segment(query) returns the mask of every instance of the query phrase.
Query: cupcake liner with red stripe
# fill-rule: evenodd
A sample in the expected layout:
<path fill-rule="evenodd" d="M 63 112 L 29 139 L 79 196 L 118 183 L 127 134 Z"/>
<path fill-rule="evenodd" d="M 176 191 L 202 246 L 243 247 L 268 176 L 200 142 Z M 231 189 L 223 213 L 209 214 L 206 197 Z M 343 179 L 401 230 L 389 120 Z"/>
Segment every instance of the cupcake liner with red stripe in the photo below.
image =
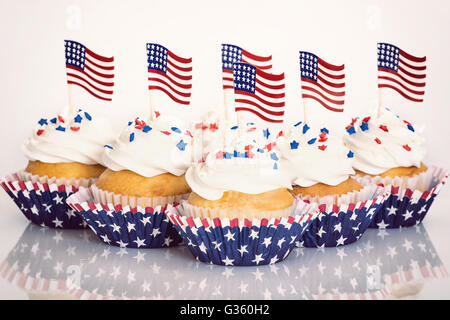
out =
<path fill-rule="evenodd" d="M 317 218 L 313 221 L 302 235 L 298 244 L 299 247 L 334 247 L 349 244 L 358 240 L 367 229 L 389 194 L 384 187 L 378 186 L 372 186 L 371 195 L 368 200 L 360 201 L 356 203 L 343 203 L 339 205 L 331 204 L 319 204 L 313 203 L 319 212 Z"/>
<path fill-rule="evenodd" d="M 22 180 L 18 172 L 13 174 L 0 178 L 0 183 L 3 188 L 16 204 L 28 220 L 36 224 L 52 228 L 73 229 L 85 228 L 83 221 L 65 202 L 69 196 L 78 191 L 78 188 L 67 184 L 45 183 Z"/>
<path fill-rule="evenodd" d="M 311 206 L 303 202 L 298 204 L 297 215 L 276 219 L 255 219 L 251 220 L 245 219 L 211 218 L 187 217 L 183 215 L 185 205 L 183 201 L 179 207 L 169 206 L 167 215 L 193 255 L 197 260 L 218 265 L 243 266 L 251 266 L 271 264 L 285 260 L 304 231 L 315 218 L 316 212 L 311 210 Z"/>
<path fill-rule="evenodd" d="M 173 227 L 166 215 L 166 210 L 167 206 L 147 207 L 143 208 L 139 206 L 135 207 L 109 204 L 97 203 L 93 201 L 93 195 L 90 188 L 83 188 L 67 199 L 68 205 L 75 210 L 85 222 L 102 241 L 110 245 L 131 248 L 157 248 L 175 246 L 180 244 L 182 240 L 178 233 Z"/>
<path fill-rule="evenodd" d="M 426 184 L 425 191 L 413 188 L 406 188 L 399 186 L 391 185 L 387 185 L 387 189 L 390 190 L 390 195 L 384 203 L 373 220 L 369 227 L 372 228 L 391 228 L 408 227 L 413 226 L 422 222 L 429 210 L 434 200 L 448 179 L 449 173 L 442 168 L 430 167 L 424 175 L 422 183 Z M 430 175 L 430 177 L 425 176 Z"/>

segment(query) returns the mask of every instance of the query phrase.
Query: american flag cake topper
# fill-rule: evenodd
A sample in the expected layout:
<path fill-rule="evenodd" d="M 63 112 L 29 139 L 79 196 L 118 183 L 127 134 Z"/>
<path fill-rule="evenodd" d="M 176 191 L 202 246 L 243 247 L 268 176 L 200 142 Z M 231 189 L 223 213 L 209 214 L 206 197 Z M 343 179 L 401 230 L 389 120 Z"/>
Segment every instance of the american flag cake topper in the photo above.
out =
<path fill-rule="evenodd" d="M 223 89 L 234 89 L 233 78 L 233 64 L 242 62 L 250 64 L 258 68 L 267 72 L 271 72 L 272 66 L 272 56 L 262 56 L 256 55 L 240 47 L 230 44 L 222 44 L 222 67 L 223 85 Z"/>
<path fill-rule="evenodd" d="M 345 76 L 344 65 L 333 65 L 323 60 L 315 54 L 303 51 L 300 51 L 299 59 L 300 61 L 300 68 L 302 96 L 303 99 L 313 99 L 329 110 L 336 112 L 343 112 L 344 99 L 345 95 Z"/>
<path fill-rule="evenodd" d="M 163 46 L 155 43 L 147 43 L 147 55 L 149 88 L 150 92 L 154 90 L 162 91 L 175 102 L 179 104 L 188 105 L 190 104 L 191 91 L 192 85 L 192 58 L 183 58 L 176 55 Z"/>
<path fill-rule="evenodd" d="M 388 43 L 378 43 L 377 47 L 378 57 L 378 88 L 389 88 L 394 90 L 407 99 L 416 102 L 423 102 L 426 73 L 426 57 L 417 57 L 405 52 L 396 46 Z"/>
<path fill-rule="evenodd" d="M 245 63 L 235 63 L 233 66 L 234 88 L 235 96 L 235 108 L 236 112 L 243 111 L 251 112 L 266 122 L 279 123 L 283 122 L 285 102 L 285 78 L 284 73 L 280 74 L 274 74 L 268 73 L 252 65 Z"/>
<path fill-rule="evenodd" d="M 92 51 L 81 43 L 70 40 L 65 40 L 65 59 L 66 65 L 67 83 L 70 85 L 76 85 L 81 87 L 95 97 L 102 100 L 111 101 L 113 92 L 114 80 L 114 58 L 100 55 Z"/>

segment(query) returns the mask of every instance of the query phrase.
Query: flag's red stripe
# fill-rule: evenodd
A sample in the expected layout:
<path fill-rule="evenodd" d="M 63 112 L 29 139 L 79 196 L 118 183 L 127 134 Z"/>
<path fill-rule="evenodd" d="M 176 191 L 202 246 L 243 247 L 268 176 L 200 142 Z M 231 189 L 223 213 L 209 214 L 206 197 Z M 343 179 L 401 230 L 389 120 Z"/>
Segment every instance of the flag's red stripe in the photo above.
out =
<path fill-rule="evenodd" d="M 409 96 L 402 91 L 396 87 L 388 84 L 379 84 L 378 87 L 381 88 L 388 88 L 392 89 L 396 91 L 400 94 L 405 98 L 412 101 L 417 102 L 423 102 L 423 99 L 417 99 Z"/>
<path fill-rule="evenodd" d="M 233 74 L 233 71 L 228 69 L 222 69 L 223 72 L 229 73 Z"/>
<path fill-rule="evenodd" d="M 174 88 L 166 81 L 165 81 L 162 79 L 151 77 L 152 78 L 148 78 L 148 80 L 158 82 L 164 84 L 175 93 L 181 96 L 186 97 L 190 97 L 191 95 L 190 91 L 189 93 L 182 92 Z"/>
<path fill-rule="evenodd" d="M 167 63 L 171 66 L 182 72 L 191 72 L 192 70 L 192 66 L 188 67 L 181 67 L 173 63 L 171 60 L 167 59 Z"/>
<path fill-rule="evenodd" d="M 223 85 L 223 89 L 234 89 L 234 86 L 228 85 Z"/>
<path fill-rule="evenodd" d="M 98 95 L 93 92 L 89 89 L 83 85 L 77 82 L 72 81 L 68 81 L 68 85 L 69 84 L 77 85 L 83 88 L 96 98 L 108 101 L 109 101 L 113 100 L 110 98 L 106 98 Z"/>
<path fill-rule="evenodd" d="M 284 92 L 278 93 L 272 93 L 265 91 L 257 86 L 255 86 L 255 91 L 267 97 L 275 99 L 280 99 L 285 97 L 285 93 Z"/>
<path fill-rule="evenodd" d="M 344 70 L 344 65 L 339 65 L 341 66 L 331 64 L 325 61 L 319 57 L 318 58 L 318 64 L 324 66 L 324 67 L 333 71 L 340 71 Z"/>
<path fill-rule="evenodd" d="M 422 79 L 426 78 L 426 75 L 424 74 L 418 74 L 412 73 L 408 71 L 399 65 L 398 68 L 398 70 L 403 72 L 404 73 L 408 76 L 416 79 Z"/>
<path fill-rule="evenodd" d="M 190 63 L 192 62 L 192 58 L 183 58 L 176 55 L 169 50 L 168 51 L 168 56 L 173 59 L 181 63 L 188 64 L 186 63 Z"/>
<path fill-rule="evenodd" d="M 338 96 L 343 96 L 345 95 L 345 91 L 342 91 L 338 92 L 332 91 L 324 87 L 319 83 L 307 78 L 301 78 L 303 82 L 305 82 L 309 83 L 318 87 L 322 90 L 331 95 Z"/>
<path fill-rule="evenodd" d="M 407 59 L 417 63 L 424 62 L 426 61 L 426 56 L 424 57 L 417 57 L 410 54 L 400 49 L 399 51 L 400 55 L 400 56 L 404 56 Z"/>
<path fill-rule="evenodd" d="M 114 74 L 104 74 L 97 71 L 89 67 L 90 66 L 85 64 L 85 69 L 89 70 L 91 72 L 100 77 L 112 79 L 110 78 L 114 78 Z"/>
<path fill-rule="evenodd" d="M 265 72 L 260 69 L 256 68 L 256 74 L 261 77 L 268 80 L 273 81 L 279 81 L 284 79 L 284 73 L 280 74 L 273 74 Z"/>
<path fill-rule="evenodd" d="M 317 76 L 318 80 L 322 81 L 322 82 L 331 87 L 337 88 L 341 88 L 345 87 L 345 83 L 334 83 L 329 81 L 325 79 L 319 75 Z"/>
<path fill-rule="evenodd" d="M 390 77 L 380 76 L 377 78 L 384 80 L 392 81 L 393 82 L 397 84 L 407 91 L 413 94 L 420 95 L 424 95 L 425 92 L 423 91 L 419 91 L 413 90 L 407 87 L 402 83 L 399 81 L 395 79 Z"/>
<path fill-rule="evenodd" d="M 88 62 L 98 68 L 105 70 L 114 70 L 114 66 L 106 66 L 100 65 L 96 63 L 90 59 L 89 59 L 86 55 L 85 60 Z"/>
<path fill-rule="evenodd" d="M 255 55 L 244 49 L 242 49 L 242 54 L 247 57 L 253 60 L 261 62 L 267 62 L 271 60 L 272 59 L 272 55 L 266 57 L 260 56 Z"/>
<path fill-rule="evenodd" d="M 323 93 L 316 89 L 312 87 L 302 85 L 302 90 L 308 90 L 315 93 L 319 95 L 324 99 L 329 102 L 333 104 L 339 105 L 343 105 L 344 104 L 344 100 L 334 100 L 324 95 Z"/>
<path fill-rule="evenodd" d="M 93 77 L 87 73 L 80 69 L 70 65 L 66 65 L 67 68 L 75 70 L 81 72 L 90 79 L 95 82 L 101 85 L 106 86 L 112 86 L 115 84 L 112 82 L 107 82 L 101 81 L 96 78 Z M 68 72 L 67 74 L 69 74 Z M 73 75 L 72 73 L 71 75 Z"/>
<path fill-rule="evenodd" d="M 408 63 L 404 60 L 400 58 L 399 57 L 399 62 L 407 66 L 408 68 L 419 71 L 423 71 L 426 70 L 426 66 L 415 66 Z"/>
<path fill-rule="evenodd" d="M 149 90 L 155 89 L 153 90 L 159 90 L 165 93 L 174 101 L 180 104 L 189 105 L 189 101 L 187 101 L 181 100 L 172 95 L 172 93 L 171 93 L 164 88 L 157 86 L 149 86 Z"/>
<path fill-rule="evenodd" d="M 323 68 L 318 67 L 318 73 L 322 73 L 323 74 L 329 78 L 335 79 L 338 80 L 343 79 L 345 78 L 345 74 L 334 75 L 327 72 L 322 69 Z"/>
<path fill-rule="evenodd" d="M 184 89 L 190 89 L 192 86 L 192 84 L 183 84 L 178 82 L 172 78 L 171 79 L 170 75 L 166 74 L 163 72 L 156 70 L 152 69 L 148 69 L 149 74 L 150 73 L 154 73 L 159 74 L 166 77 L 172 84 Z M 149 78 L 148 78 L 149 80 L 151 79 Z"/>
<path fill-rule="evenodd" d="M 235 80 L 233 78 L 225 77 L 223 77 L 224 82 L 225 81 L 229 81 L 233 82 Z"/>
<path fill-rule="evenodd" d="M 99 92 L 106 94 L 111 94 L 114 92 L 111 90 L 105 90 L 97 87 L 86 79 L 81 76 L 77 74 L 69 73 L 67 73 L 67 76 L 70 76 L 75 78 L 81 80 L 91 87 L 93 89 Z"/>
<path fill-rule="evenodd" d="M 242 62 L 245 63 L 252 65 L 253 65 L 258 68 L 262 70 L 268 70 L 272 68 L 272 65 L 262 66 L 256 65 L 250 62 L 245 60 L 246 59 L 242 59 Z"/>
<path fill-rule="evenodd" d="M 255 110 L 248 108 L 242 107 L 238 107 L 234 110 L 239 111 L 247 111 L 253 113 L 263 120 L 267 122 L 276 123 L 281 123 L 284 121 L 282 120 L 277 120 L 268 118 L 261 114 Z"/>
<path fill-rule="evenodd" d="M 114 61 L 114 57 L 105 57 L 98 54 L 97 54 L 86 47 L 86 54 L 88 54 L 98 60 L 105 62 L 112 62 Z"/>
<path fill-rule="evenodd" d="M 284 101 L 279 103 L 269 102 L 263 99 L 259 96 L 248 92 L 239 90 L 235 90 L 235 94 L 240 94 L 252 97 L 256 99 L 262 103 L 268 106 L 273 107 L 284 107 Z"/>
<path fill-rule="evenodd" d="M 187 75 L 182 75 L 178 74 L 170 68 L 168 66 L 167 68 L 167 72 L 174 76 L 175 77 L 181 80 L 187 81 L 192 79 L 192 75 L 186 76 Z"/>
<path fill-rule="evenodd" d="M 397 76 L 403 81 L 409 84 L 410 85 L 418 87 L 423 87 L 425 86 L 425 82 L 420 83 L 414 82 L 408 79 L 407 79 L 401 75 L 396 72 L 389 69 L 384 68 L 380 67 L 379 66 L 378 70 L 381 71 L 387 72 Z"/>
<path fill-rule="evenodd" d="M 285 84 L 284 83 L 277 85 L 268 84 L 261 81 L 257 78 L 256 79 L 256 84 L 262 85 L 263 86 L 269 89 L 277 90 L 285 88 Z"/>
<path fill-rule="evenodd" d="M 336 112 L 342 112 L 345 110 L 342 108 L 335 108 L 328 105 L 321 100 L 314 96 L 313 95 L 303 94 L 302 97 L 305 98 L 310 98 L 315 100 L 321 104 L 321 105 L 330 110 Z"/>
<path fill-rule="evenodd" d="M 254 102 L 250 100 L 244 99 L 236 99 L 235 102 L 237 103 L 241 103 L 251 105 L 258 108 L 259 109 L 265 113 L 276 116 L 280 116 L 284 114 L 284 110 L 282 111 L 275 111 L 269 110 Z"/>

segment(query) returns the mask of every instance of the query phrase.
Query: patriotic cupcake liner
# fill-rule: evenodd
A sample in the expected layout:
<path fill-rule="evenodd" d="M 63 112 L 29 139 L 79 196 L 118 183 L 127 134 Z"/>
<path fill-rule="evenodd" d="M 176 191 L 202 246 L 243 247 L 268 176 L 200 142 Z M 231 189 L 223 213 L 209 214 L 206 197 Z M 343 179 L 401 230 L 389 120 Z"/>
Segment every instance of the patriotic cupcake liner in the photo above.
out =
<path fill-rule="evenodd" d="M 422 222 L 436 197 L 448 179 L 449 173 L 443 169 L 433 166 L 423 173 L 411 178 L 381 178 L 357 177 L 361 181 L 370 181 L 375 184 L 384 185 L 390 191 L 390 195 L 384 203 L 369 226 L 371 228 L 392 228 L 409 227 L 418 224 Z"/>
<path fill-rule="evenodd" d="M 125 248 L 158 248 L 175 246 L 180 244 L 182 240 L 178 233 L 173 227 L 166 215 L 166 211 L 167 205 L 154 207 L 139 207 L 123 206 L 120 204 L 114 205 L 110 203 L 106 204 L 93 201 L 94 197 L 90 188 L 83 188 L 68 198 L 67 201 L 68 205 L 75 210 L 96 235 L 104 242 L 108 244 Z"/>
<path fill-rule="evenodd" d="M 380 208 L 389 195 L 384 187 L 373 185 L 364 187 L 364 192 L 359 193 L 359 198 L 367 199 L 356 202 L 336 204 L 316 203 L 311 204 L 318 209 L 318 214 L 317 219 L 314 219 L 300 238 L 298 245 L 300 247 L 334 247 L 349 244 L 358 240 L 367 229 Z"/>
<path fill-rule="evenodd" d="M 316 213 L 311 210 L 311 206 L 303 202 L 295 202 L 297 215 L 276 219 L 243 219 L 186 217 L 184 214 L 185 206 L 189 206 L 184 200 L 179 207 L 169 206 L 167 215 L 193 255 L 199 261 L 218 265 L 233 266 L 253 266 L 271 264 L 285 260 L 295 246 L 296 242 L 311 222 L 315 219 Z"/>
<path fill-rule="evenodd" d="M 28 220 L 38 225 L 52 228 L 73 229 L 85 228 L 86 226 L 83 221 L 65 202 L 68 197 L 78 191 L 78 188 L 69 184 L 62 184 L 42 182 L 37 180 L 28 180 L 24 179 L 23 172 L 18 172 L 1 178 L 0 183 L 3 188 L 16 204 Z"/>

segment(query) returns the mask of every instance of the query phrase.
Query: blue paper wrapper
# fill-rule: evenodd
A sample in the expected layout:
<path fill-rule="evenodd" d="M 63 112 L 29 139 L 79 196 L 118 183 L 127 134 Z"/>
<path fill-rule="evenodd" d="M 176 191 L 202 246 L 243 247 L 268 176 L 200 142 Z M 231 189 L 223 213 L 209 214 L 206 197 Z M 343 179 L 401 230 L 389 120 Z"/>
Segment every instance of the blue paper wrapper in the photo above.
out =
<path fill-rule="evenodd" d="M 210 218 L 196 218 L 183 216 L 183 203 L 178 207 L 169 206 L 167 214 L 189 249 L 196 259 L 202 262 L 219 265 L 240 266 L 251 266 L 271 264 L 284 260 L 295 246 L 299 238 L 316 216 L 316 212 L 310 210 L 311 206 L 305 203 L 299 203 L 298 215 L 277 219 L 255 219 L 251 221 L 246 219 Z"/>
<path fill-rule="evenodd" d="M 79 190 L 75 186 L 52 183 L 44 183 L 21 180 L 16 172 L 13 174 L 1 178 L 0 183 L 3 188 L 16 204 L 28 220 L 38 225 L 52 228 L 73 229 L 85 228 L 86 226 L 81 218 L 66 203 L 66 198 Z"/>
<path fill-rule="evenodd" d="M 391 185 L 386 187 L 390 190 L 390 195 L 384 203 L 373 220 L 369 227 L 372 228 L 391 228 L 408 227 L 413 226 L 422 222 L 431 206 L 435 198 L 447 181 L 449 174 L 443 169 L 434 167 L 429 169 L 431 176 L 427 181 L 428 186 L 425 191 L 418 190 L 413 188 L 403 188 Z"/>
<path fill-rule="evenodd" d="M 173 227 L 166 215 L 166 210 L 167 206 L 158 206 L 154 208 L 149 207 L 143 208 L 139 206 L 135 207 L 97 203 L 92 202 L 93 196 L 90 188 L 81 188 L 79 191 L 67 199 L 67 203 L 73 208 L 100 239 L 107 244 L 127 248 L 158 248 L 175 246 L 180 244 L 182 240 L 178 233 Z"/>
<path fill-rule="evenodd" d="M 300 238 L 298 247 L 334 247 L 349 244 L 358 240 L 367 229 L 383 203 L 389 195 L 383 187 L 374 186 L 374 190 L 369 200 L 361 201 L 354 203 L 336 205 L 316 204 L 319 214 L 312 222 Z"/>

